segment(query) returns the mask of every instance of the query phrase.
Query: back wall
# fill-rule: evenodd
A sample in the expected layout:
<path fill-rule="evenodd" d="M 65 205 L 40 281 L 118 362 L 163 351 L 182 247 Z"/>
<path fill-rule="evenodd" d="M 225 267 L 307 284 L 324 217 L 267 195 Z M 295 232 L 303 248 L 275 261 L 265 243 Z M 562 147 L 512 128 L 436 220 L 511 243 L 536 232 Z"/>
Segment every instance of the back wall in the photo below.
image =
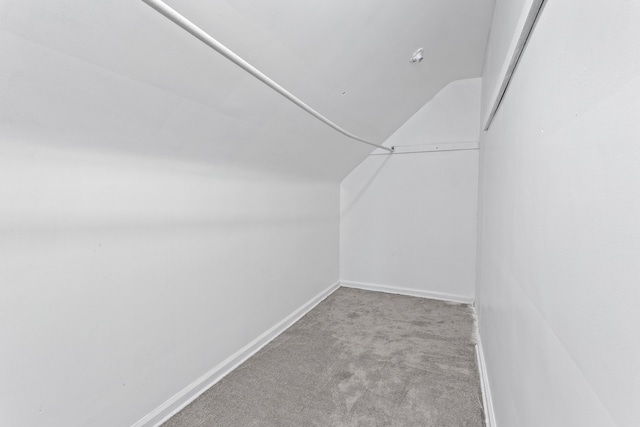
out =
<path fill-rule="evenodd" d="M 340 267 L 341 281 L 415 290 L 432 296 L 470 301 L 474 298 L 478 159 L 477 145 L 480 104 L 480 78 L 452 82 L 402 126 L 385 144 L 396 146 L 396 153 L 389 155 L 370 155 L 343 181 L 341 189 L 341 228 Z M 473 149 L 456 150 L 462 146 Z"/>

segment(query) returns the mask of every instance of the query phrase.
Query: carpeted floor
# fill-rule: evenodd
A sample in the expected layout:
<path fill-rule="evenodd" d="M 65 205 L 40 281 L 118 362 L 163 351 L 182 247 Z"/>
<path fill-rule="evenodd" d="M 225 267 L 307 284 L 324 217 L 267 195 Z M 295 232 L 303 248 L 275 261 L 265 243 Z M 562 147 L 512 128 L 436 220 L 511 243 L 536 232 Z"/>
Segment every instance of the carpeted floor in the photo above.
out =
<path fill-rule="evenodd" d="M 473 335 L 473 316 L 469 306 L 433 300 L 345 288 L 340 288 L 290 328 L 163 425 L 163 427 L 240 426 L 439 426 L 485 426 Z"/>

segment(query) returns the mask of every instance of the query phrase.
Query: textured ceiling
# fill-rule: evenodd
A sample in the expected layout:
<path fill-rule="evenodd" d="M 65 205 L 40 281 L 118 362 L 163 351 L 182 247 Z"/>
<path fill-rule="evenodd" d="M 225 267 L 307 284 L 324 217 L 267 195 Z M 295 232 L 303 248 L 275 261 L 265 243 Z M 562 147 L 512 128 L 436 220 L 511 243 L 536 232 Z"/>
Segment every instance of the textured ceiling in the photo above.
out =
<path fill-rule="evenodd" d="M 224 59 L 139 0 L 0 0 L 0 48 L 4 55 L 0 70 L 0 137 L 32 143 L 170 157 L 209 164 L 265 169 L 315 178 L 340 180 L 373 149 L 329 129 Z M 480 76 L 494 0 L 426 0 L 384 1 L 231 0 L 227 1 L 167 0 L 168 4 L 323 114 L 346 129 L 375 142 L 382 142 L 450 81 Z M 425 47 L 425 61 L 416 65 L 407 61 L 417 47 Z"/>

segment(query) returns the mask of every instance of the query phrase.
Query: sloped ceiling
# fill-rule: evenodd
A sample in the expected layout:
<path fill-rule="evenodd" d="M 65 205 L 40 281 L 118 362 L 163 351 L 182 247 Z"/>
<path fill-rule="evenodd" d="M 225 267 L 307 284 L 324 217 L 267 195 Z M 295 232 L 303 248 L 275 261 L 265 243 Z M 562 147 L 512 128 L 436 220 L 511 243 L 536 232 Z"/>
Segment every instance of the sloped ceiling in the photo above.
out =
<path fill-rule="evenodd" d="M 350 139 L 320 123 L 198 41 L 139 0 L 0 0 L 0 48 L 3 58 L 0 67 L 0 143 L 5 139 L 27 143 L 167 157 L 216 165 L 265 169 L 312 178 L 340 180 L 373 149 Z M 318 1 L 296 0 L 167 0 L 168 4 L 330 119 L 350 131 L 375 142 L 383 142 L 437 92 L 453 80 L 480 76 L 494 0 L 326 0 Z M 419 64 L 409 64 L 410 54 L 418 47 L 425 47 L 425 60 Z"/>

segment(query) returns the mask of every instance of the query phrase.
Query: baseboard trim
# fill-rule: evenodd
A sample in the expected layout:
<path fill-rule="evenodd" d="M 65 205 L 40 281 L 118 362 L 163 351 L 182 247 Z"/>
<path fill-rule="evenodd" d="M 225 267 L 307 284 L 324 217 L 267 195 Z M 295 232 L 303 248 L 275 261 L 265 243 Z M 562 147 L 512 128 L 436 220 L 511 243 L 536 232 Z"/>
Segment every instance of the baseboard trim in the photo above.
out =
<path fill-rule="evenodd" d="M 408 288 L 390 286 L 384 285 L 350 281 L 340 281 L 340 285 L 344 287 L 374 291 L 425 298 L 441 300 L 451 302 L 470 304 L 474 303 L 474 298 L 460 295 L 436 292 L 427 291 Z"/>
<path fill-rule="evenodd" d="M 203 375 L 131 426 L 133 427 L 157 427 L 174 415 L 202 394 L 287 329 L 340 287 L 340 283 L 336 282 L 321 292 L 306 303 L 251 342 Z"/>
<path fill-rule="evenodd" d="M 497 427 L 489 383 L 486 364 L 484 356 L 484 352 L 479 331 L 477 331 L 477 337 L 476 352 L 481 384 L 484 410 L 485 410 L 485 423 L 487 427 Z"/>

